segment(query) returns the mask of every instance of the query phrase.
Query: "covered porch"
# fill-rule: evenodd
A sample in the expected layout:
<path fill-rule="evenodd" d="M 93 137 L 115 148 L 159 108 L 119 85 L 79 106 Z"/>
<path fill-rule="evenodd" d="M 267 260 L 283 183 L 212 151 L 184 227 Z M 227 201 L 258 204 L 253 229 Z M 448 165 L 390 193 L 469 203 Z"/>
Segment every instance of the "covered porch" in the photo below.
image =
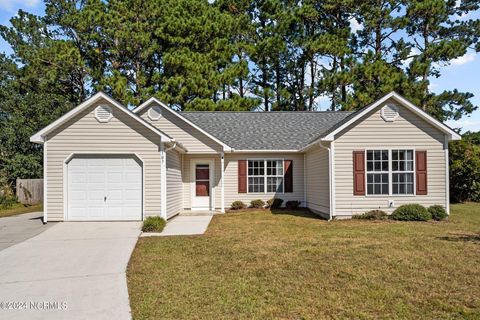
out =
<path fill-rule="evenodd" d="M 207 153 L 197 154 L 187 153 L 182 155 L 181 160 L 183 192 L 182 191 L 183 201 L 182 199 L 183 209 L 179 215 L 186 215 L 190 216 L 201 215 L 212 215 L 218 213 L 225 213 L 225 156 L 223 151 L 216 153 Z"/>

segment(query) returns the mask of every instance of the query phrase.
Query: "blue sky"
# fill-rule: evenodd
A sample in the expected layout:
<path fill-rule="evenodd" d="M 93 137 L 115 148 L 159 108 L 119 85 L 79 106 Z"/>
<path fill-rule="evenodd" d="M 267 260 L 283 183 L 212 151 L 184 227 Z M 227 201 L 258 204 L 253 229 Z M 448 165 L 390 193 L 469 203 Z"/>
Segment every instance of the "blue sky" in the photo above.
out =
<path fill-rule="evenodd" d="M 435 92 L 439 92 L 456 88 L 461 91 L 467 91 L 472 93 L 476 96 L 471 101 L 476 105 L 480 106 L 480 55 L 472 51 L 462 57 L 454 61 L 448 66 L 442 67 L 442 76 L 437 79 L 431 79 L 431 84 L 430 89 Z M 35 14 L 42 15 L 45 8 L 42 0 L 0 0 L 0 24 L 10 26 L 9 19 L 16 14 L 19 8 Z M 447 122 L 451 127 L 458 128 L 463 128 L 462 132 L 468 131 L 480 131 L 480 110 L 477 110 L 468 117 L 464 117 L 458 121 L 451 121 Z M 9 45 L 0 38 L 0 52 L 11 53 Z M 328 103 L 320 101 L 320 109 L 327 109 Z M 475 18 L 480 18 L 480 14 L 475 14 Z"/>

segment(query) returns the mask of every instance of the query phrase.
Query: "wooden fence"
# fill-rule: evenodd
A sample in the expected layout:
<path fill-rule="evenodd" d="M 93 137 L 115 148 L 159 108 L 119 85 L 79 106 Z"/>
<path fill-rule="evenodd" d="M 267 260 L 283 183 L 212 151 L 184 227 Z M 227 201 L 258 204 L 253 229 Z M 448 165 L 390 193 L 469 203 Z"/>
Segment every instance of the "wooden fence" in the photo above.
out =
<path fill-rule="evenodd" d="M 16 195 L 20 203 L 25 204 L 35 204 L 43 202 L 43 179 L 16 179 Z"/>

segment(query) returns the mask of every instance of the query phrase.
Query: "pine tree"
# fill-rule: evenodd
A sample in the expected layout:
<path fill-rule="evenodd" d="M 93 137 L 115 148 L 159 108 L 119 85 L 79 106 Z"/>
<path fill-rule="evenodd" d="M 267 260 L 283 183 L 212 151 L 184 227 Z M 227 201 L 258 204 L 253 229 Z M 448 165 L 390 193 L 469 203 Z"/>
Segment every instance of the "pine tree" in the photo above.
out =
<path fill-rule="evenodd" d="M 411 0 L 407 2 L 406 15 L 408 22 L 406 30 L 410 38 L 411 45 L 418 54 L 415 55 L 407 71 L 410 80 L 414 87 L 409 97 L 418 105 L 431 114 L 441 120 L 458 119 L 464 114 L 470 113 L 476 108 L 469 99 L 474 96 L 469 92 L 463 93 L 456 90 L 447 90 L 437 96 L 429 91 L 429 78 L 441 76 L 441 69 L 437 66 L 447 64 L 453 59 L 464 55 L 469 47 L 474 47 L 478 42 L 480 21 L 476 20 L 460 21 L 455 15 L 467 13 L 473 10 L 477 10 L 479 6 L 478 2 L 466 1 L 459 2 L 454 1 L 432 0 L 423 1 Z"/>

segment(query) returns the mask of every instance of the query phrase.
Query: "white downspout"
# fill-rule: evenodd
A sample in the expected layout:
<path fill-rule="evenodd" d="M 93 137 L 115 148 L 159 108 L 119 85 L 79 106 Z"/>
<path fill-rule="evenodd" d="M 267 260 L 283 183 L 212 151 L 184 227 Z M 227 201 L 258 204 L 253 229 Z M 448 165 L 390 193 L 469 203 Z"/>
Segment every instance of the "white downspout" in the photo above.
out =
<path fill-rule="evenodd" d="M 306 169 L 307 171 L 306 164 L 306 153 L 304 153 L 303 156 L 304 163 L 303 164 L 304 168 L 303 172 L 304 190 L 304 207 L 307 207 L 307 186 Z"/>
<path fill-rule="evenodd" d="M 222 150 L 221 155 L 221 213 L 225 213 L 225 206 L 224 202 L 225 198 L 224 187 L 225 183 L 224 182 L 224 169 L 225 171 L 224 164 L 224 153 Z"/>
<path fill-rule="evenodd" d="M 446 198 L 445 209 L 448 215 L 450 215 L 450 198 L 449 191 L 450 193 L 449 178 L 449 140 L 447 135 L 445 135 L 444 146 L 445 167 L 445 186 Z"/>
<path fill-rule="evenodd" d="M 329 217 L 328 221 L 331 221 L 333 217 L 333 188 L 332 183 L 333 179 L 332 166 L 332 161 L 331 150 L 330 148 L 323 145 L 321 141 L 320 140 L 319 145 L 320 147 L 328 151 L 328 155 L 329 163 L 328 162 L 329 170 Z"/>
<path fill-rule="evenodd" d="M 45 225 L 48 221 L 47 200 L 48 185 L 47 180 L 47 168 L 48 164 L 47 151 L 47 137 L 44 138 L 43 151 L 43 180 L 44 178 L 43 185 L 43 222 Z M 65 199 L 63 199 L 63 200 L 65 204 Z"/>
<path fill-rule="evenodd" d="M 161 168 L 161 209 L 160 216 L 166 220 L 167 220 L 167 208 L 166 201 L 167 203 L 166 178 L 166 154 L 164 146 L 164 142 L 161 141 L 160 146 Z"/>

